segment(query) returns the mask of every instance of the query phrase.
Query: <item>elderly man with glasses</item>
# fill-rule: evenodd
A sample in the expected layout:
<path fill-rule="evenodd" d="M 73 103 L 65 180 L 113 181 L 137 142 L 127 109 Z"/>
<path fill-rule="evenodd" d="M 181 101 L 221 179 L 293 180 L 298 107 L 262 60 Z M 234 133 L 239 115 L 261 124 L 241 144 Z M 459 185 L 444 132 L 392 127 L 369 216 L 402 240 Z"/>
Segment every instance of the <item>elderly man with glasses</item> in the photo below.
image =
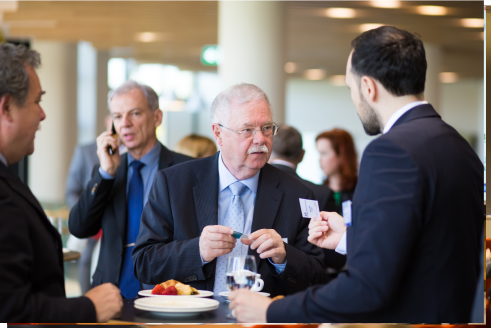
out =
<path fill-rule="evenodd" d="M 273 296 L 291 294 L 315 284 L 323 283 L 326 279 L 321 249 L 307 242 L 309 220 L 302 218 L 299 202 L 299 198 L 314 199 L 313 192 L 298 181 L 267 163 L 271 153 L 274 135 L 279 128 L 273 121 L 268 97 L 259 87 L 249 84 L 237 84 L 220 93 L 212 104 L 211 113 L 213 134 L 221 150 L 216 155 L 186 163 L 158 172 L 142 215 L 140 232 L 133 253 L 136 277 L 145 284 L 156 284 L 171 279 L 187 283 L 198 289 L 213 291 L 217 294 L 226 290 L 226 266 L 228 256 L 255 255 L 259 273 L 264 281 L 264 290 Z M 234 231 L 249 235 L 247 239 L 235 239 Z"/>

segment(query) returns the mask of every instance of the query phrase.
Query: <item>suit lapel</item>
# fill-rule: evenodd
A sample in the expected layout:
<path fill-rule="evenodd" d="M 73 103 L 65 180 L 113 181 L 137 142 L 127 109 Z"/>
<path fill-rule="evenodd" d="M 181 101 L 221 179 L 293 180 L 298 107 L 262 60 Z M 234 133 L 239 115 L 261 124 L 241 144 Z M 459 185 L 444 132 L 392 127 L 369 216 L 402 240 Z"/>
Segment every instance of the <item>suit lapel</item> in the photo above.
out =
<path fill-rule="evenodd" d="M 0 162 L 0 179 L 4 179 L 7 183 L 12 189 L 14 191 L 20 195 L 37 210 L 42 218 L 45 225 L 57 242 L 61 245 L 61 239 L 59 233 L 48 220 L 48 219 L 44 210 L 27 185 L 26 185 L 7 167 Z"/>
<path fill-rule="evenodd" d="M 158 170 L 161 170 L 169 167 L 173 165 L 174 160 L 172 156 L 172 152 L 166 148 L 166 147 L 161 144 L 159 145 L 161 145 L 159 161 L 158 166 Z"/>
<path fill-rule="evenodd" d="M 218 164 L 219 152 L 213 156 L 207 158 L 201 170 L 198 172 L 197 177 L 200 183 L 193 187 L 193 193 L 196 209 L 196 213 L 200 231 L 202 231 L 205 226 L 210 225 L 216 225 L 218 222 L 218 195 L 219 183 Z"/>
<path fill-rule="evenodd" d="M 117 226 L 122 239 L 125 240 L 126 220 L 127 211 L 126 198 L 127 172 L 128 168 L 128 164 L 127 153 L 122 155 L 121 160 L 121 166 L 117 171 L 113 188 L 114 192 L 113 199 L 114 199 L 113 203 Z"/>
<path fill-rule="evenodd" d="M 267 163 L 261 170 L 255 204 L 252 224 L 251 233 L 260 229 L 272 229 L 281 201 L 283 194 L 283 192 L 276 188 L 280 182 L 280 179 L 274 169 Z M 249 249 L 249 255 L 255 255 L 259 261 L 259 258 L 257 252 Z"/>

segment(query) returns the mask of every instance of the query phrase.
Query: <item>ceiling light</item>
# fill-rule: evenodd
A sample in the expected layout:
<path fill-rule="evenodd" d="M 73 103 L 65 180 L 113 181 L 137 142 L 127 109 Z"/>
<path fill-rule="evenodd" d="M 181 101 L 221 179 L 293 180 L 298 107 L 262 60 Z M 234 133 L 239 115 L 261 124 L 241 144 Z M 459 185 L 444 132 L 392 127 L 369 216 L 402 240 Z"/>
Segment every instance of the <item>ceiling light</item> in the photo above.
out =
<path fill-rule="evenodd" d="M 447 9 L 446 7 L 438 6 L 418 6 L 417 5 L 416 10 L 419 14 L 426 15 L 436 15 L 434 16 L 441 15 L 446 15 L 447 13 Z"/>
<path fill-rule="evenodd" d="M 284 69 L 286 73 L 294 73 L 296 70 L 297 69 L 297 65 L 295 63 L 291 62 L 288 62 L 284 65 Z"/>
<path fill-rule="evenodd" d="M 441 83 L 455 83 L 458 79 L 458 74 L 454 72 L 443 72 L 439 73 L 439 79 Z"/>
<path fill-rule="evenodd" d="M 474 18 L 467 18 L 465 19 L 461 19 L 461 22 L 462 26 L 469 28 L 483 28 L 484 26 L 484 19 Z"/>
<path fill-rule="evenodd" d="M 370 30 L 375 29 L 381 26 L 383 26 L 383 24 L 379 24 L 372 23 L 368 24 L 362 24 L 359 26 L 359 30 L 360 32 L 364 32 Z"/>
<path fill-rule="evenodd" d="M 328 8 L 330 9 L 326 9 L 326 15 L 327 17 L 336 18 L 353 18 L 357 15 L 354 9 L 346 8 Z"/>
<path fill-rule="evenodd" d="M 370 2 L 373 7 L 386 8 L 400 8 L 401 6 L 401 2 L 396 0 L 378 0 L 376 1 L 370 1 Z"/>
<path fill-rule="evenodd" d="M 346 86 L 345 77 L 347 76 L 343 75 L 334 75 L 329 77 L 330 82 L 335 86 Z"/>
<path fill-rule="evenodd" d="M 135 40 L 141 42 L 151 42 L 162 41 L 165 39 L 165 35 L 163 33 L 149 32 L 142 32 L 140 33 L 136 33 L 135 36 Z"/>
<path fill-rule="evenodd" d="M 304 76 L 307 80 L 323 80 L 326 74 L 324 70 L 322 69 L 310 69 L 305 71 Z"/>

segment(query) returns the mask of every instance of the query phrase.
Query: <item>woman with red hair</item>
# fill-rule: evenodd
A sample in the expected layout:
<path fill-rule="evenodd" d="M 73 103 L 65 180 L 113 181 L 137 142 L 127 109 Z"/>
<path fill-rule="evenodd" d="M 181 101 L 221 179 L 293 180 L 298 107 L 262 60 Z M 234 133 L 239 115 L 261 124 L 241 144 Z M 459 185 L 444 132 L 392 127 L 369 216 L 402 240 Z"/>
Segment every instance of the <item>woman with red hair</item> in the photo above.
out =
<path fill-rule="evenodd" d="M 357 181 L 358 171 L 358 165 L 357 156 L 353 140 L 351 136 L 347 131 L 340 129 L 335 129 L 319 134 L 316 138 L 316 146 L 320 154 L 320 165 L 322 170 L 327 177 L 323 184 L 333 191 L 328 204 L 329 208 L 321 209 L 322 210 L 337 212 L 342 215 L 342 202 L 348 200 L 352 200 Z"/>

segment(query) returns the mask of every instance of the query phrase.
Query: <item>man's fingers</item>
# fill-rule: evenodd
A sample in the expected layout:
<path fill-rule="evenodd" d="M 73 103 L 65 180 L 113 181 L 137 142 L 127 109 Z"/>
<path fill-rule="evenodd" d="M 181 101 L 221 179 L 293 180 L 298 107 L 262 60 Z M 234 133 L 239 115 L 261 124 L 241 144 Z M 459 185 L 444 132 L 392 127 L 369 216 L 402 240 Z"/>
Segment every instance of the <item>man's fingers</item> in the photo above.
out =
<path fill-rule="evenodd" d="M 254 241 L 251 245 L 250 248 L 254 250 L 255 249 L 257 248 L 263 243 L 271 237 L 269 234 L 262 234 L 260 237 L 255 240 Z"/>
<path fill-rule="evenodd" d="M 260 254 L 261 254 L 266 251 L 270 249 L 275 247 L 273 239 L 269 239 L 265 241 L 257 248 L 257 252 Z"/>
<path fill-rule="evenodd" d="M 234 232 L 231 228 L 219 225 L 216 225 L 212 226 L 208 226 L 203 229 L 207 229 L 207 231 L 215 233 L 219 233 L 232 235 Z"/>
<path fill-rule="evenodd" d="M 268 233 L 268 229 L 261 229 L 254 232 L 249 235 L 249 240 L 253 240 L 257 239 L 261 236 L 266 233 Z"/>
<path fill-rule="evenodd" d="M 246 239 L 241 238 L 240 241 L 245 245 L 250 245 L 254 242 L 252 240 Z"/>

